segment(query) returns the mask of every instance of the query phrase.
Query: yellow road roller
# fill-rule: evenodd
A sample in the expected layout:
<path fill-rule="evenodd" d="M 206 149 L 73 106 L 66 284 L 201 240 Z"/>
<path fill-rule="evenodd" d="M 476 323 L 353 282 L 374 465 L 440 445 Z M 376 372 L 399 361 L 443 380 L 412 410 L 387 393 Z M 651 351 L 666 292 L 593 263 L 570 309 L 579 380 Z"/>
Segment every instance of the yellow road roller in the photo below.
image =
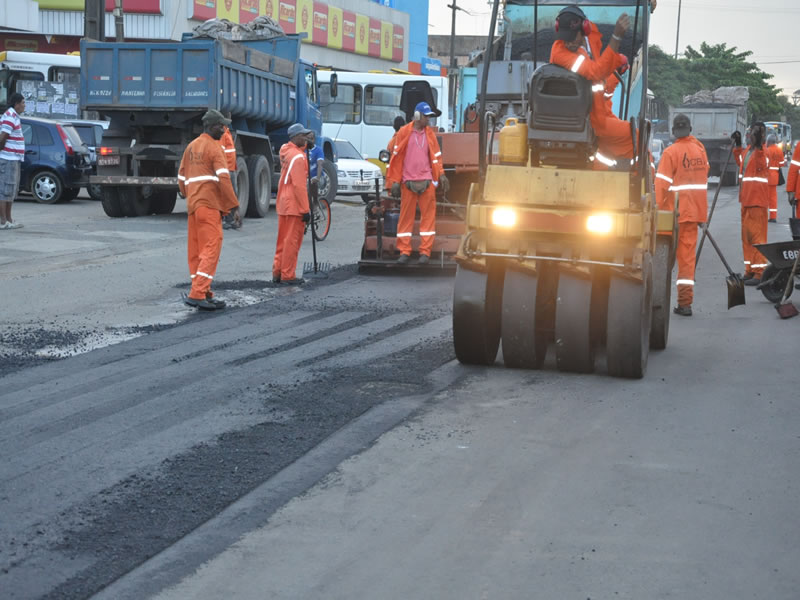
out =
<path fill-rule="evenodd" d="M 453 301 L 453 341 L 457 357 L 463 364 L 494 365 L 502 341 L 502 360 L 507 367 L 541 369 L 548 351 L 554 351 L 558 370 L 590 374 L 604 352 L 609 375 L 639 379 L 645 374 L 650 348 L 663 349 L 667 343 L 670 311 L 671 277 L 675 251 L 676 223 L 674 212 L 658 211 L 653 190 L 653 168 L 648 148 L 651 131 L 647 98 L 647 38 L 650 4 L 645 0 L 586 0 L 580 4 L 588 19 L 596 24 L 606 44 L 620 15 L 625 11 L 633 25 L 621 47 L 631 66 L 608 99 L 616 116 L 629 125 L 634 158 L 604 157 L 598 149 L 601 142 L 592 127 L 590 115 L 598 84 L 549 61 L 556 16 L 567 4 L 548 0 L 506 0 L 505 22 L 533 24 L 531 55 L 519 60 L 493 60 L 493 44 L 481 71 L 481 138 L 488 141 L 480 153 L 480 177 L 470 190 L 466 214 L 466 231 L 459 245 Z M 518 115 L 497 114 L 498 101 L 487 107 L 487 87 L 489 100 L 502 88 L 524 101 Z M 531 74 L 519 83 L 513 73 Z"/>

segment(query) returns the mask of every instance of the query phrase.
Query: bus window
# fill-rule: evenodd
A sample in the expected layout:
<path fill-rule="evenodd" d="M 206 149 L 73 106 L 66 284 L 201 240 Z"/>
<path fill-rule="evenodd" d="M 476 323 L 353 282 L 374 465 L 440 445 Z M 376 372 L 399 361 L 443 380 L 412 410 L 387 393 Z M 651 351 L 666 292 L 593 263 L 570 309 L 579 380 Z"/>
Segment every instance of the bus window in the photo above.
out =
<path fill-rule="evenodd" d="M 76 68 L 53 66 L 48 71 L 48 81 L 56 83 L 63 83 L 79 85 L 80 69 Z"/>
<path fill-rule="evenodd" d="M 319 83 L 321 103 L 320 107 L 322 115 L 323 123 L 336 123 L 357 124 L 361 123 L 362 88 L 358 85 L 338 83 L 338 96 L 334 99 L 330 99 L 330 83 Z"/>
<path fill-rule="evenodd" d="M 367 125 L 375 125 L 392 126 L 394 119 L 398 116 L 405 116 L 403 112 L 399 109 L 402 90 L 402 87 L 396 86 L 389 86 L 367 85 L 365 93 L 365 113 L 364 120 Z"/>
<path fill-rule="evenodd" d="M 16 91 L 17 82 L 27 80 L 40 81 L 44 81 L 44 75 L 38 72 L 20 71 L 13 71 L 3 68 L 0 72 L 0 106 L 7 106 L 8 97 Z"/>

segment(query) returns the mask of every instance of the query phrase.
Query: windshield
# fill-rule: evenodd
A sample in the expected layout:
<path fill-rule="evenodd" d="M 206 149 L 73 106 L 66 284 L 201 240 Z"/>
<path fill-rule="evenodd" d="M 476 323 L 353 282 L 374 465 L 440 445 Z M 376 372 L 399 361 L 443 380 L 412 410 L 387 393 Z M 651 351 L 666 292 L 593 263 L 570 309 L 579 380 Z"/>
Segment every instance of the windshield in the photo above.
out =
<path fill-rule="evenodd" d="M 336 140 L 335 143 L 338 158 L 363 160 L 363 158 L 356 149 L 349 141 L 343 140 Z"/>
<path fill-rule="evenodd" d="M 70 142 L 75 149 L 78 150 L 85 146 L 85 144 L 81 137 L 73 126 L 69 124 L 63 124 L 62 122 L 61 126 L 64 131 L 69 139 Z M 86 150 L 84 147 L 84 151 Z"/>

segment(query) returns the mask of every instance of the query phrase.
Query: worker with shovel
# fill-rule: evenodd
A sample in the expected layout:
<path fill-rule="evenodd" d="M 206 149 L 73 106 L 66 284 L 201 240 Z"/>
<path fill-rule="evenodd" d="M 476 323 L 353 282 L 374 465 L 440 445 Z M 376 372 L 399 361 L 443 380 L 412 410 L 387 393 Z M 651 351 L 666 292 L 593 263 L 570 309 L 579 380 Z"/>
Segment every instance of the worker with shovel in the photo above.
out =
<path fill-rule="evenodd" d="M 705 149 L 699 141 L 691 135 L 692 127 L 687 115 L 681 113 L 674 116 L 672 132 L 677 141 L 665 150 L 660 161 L 655 181 L 656 199 L 660 210 L 678 210 L 678 237 L 676 255 L 678 266 L 677 284 L 678 304 L 672 312 L 681 316 L 692 316 L 692 309 L 695 267 L 695 257 L 698 235 L 698 227 L 706 222 L 708 213 L 707 184 L 709 165 Z"/>
<path fill-rule="evenodd" d="M 745 268 L 744 283 L 749 286 L 760 284 L 762 274 L 768 263 L 764 257 L 754 246 L 767 242 L 768 213 L 769 205 L 769 161 L 763 146 L 766 140 L 766 125 L 762 122 L 757 122 L 750 129 L 751 144 L 743 150 L 741 133 L 737 131 L 732 135 L 735 156 L 740 168 L 740 185 L 739 199 L 741 204 L 743 256 Z"/>

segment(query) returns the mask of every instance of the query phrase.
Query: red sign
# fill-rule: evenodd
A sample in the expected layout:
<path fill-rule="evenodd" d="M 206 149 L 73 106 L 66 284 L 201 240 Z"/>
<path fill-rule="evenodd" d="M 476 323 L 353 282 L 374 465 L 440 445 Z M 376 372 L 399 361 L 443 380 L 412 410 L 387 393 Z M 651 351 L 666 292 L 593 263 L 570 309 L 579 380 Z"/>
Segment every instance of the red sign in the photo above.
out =
<path fill-rule="evenodd" d="M 328 13 L 328 5 L 315 1 L 313 4 L 313 20 L 312 39 L 313 43 L 323 46 L 327 46 L 328 42 L 328 28 L 329 24 Z"/>
<path fill-rule="evenodd" d="M 296 22 L 297 18 L 296 11 L 296 4 L 295 0 L 280 0 L 279 5 L 279 22 L 285 33 L 290 34 L 296 33 Z"/>
<path fill-rule="evenodd" d="M 128 13 L 151 14 L 161 14 L 160 5 L 160 0 L 123 0 L 122 4 L 123 12 Z M 106 12 L 112 12 L 115 5 L 115 0 L 105 0 L 105 8 Z"/>
<path fill-rule="evenodd" d="M 248 23 L 257 17 L 259 12 L 259 0 L 239 0 L 239 22 L 242 24 Z"/>
<path fill-rule="evenodd" d="M 368 52 L 370 56 L 380 57 L 381 45 L 381 21 L 374 18 L 369 18 L 369 29 Z"/>
<path fill-rule="evenodd" d="M 217 14 L 217 0 L 194 0 L 193 5 L 193 19 L 200 20 L 204 20 L 216 18 Z"/>
<path fill-rule="evenodd" d="M 356 42 L 356 14 L 350 11 L 343 11 L 342 26 L 342 49 L 349 52 L 355 52 Z"/>
<path fill-rule="evenodd" d="M 393 33 L 393 47 L 392 60 L 395 62 L 403 62 L 404 38 L 404 30 L 402 26 L 395 23 Z"/>

